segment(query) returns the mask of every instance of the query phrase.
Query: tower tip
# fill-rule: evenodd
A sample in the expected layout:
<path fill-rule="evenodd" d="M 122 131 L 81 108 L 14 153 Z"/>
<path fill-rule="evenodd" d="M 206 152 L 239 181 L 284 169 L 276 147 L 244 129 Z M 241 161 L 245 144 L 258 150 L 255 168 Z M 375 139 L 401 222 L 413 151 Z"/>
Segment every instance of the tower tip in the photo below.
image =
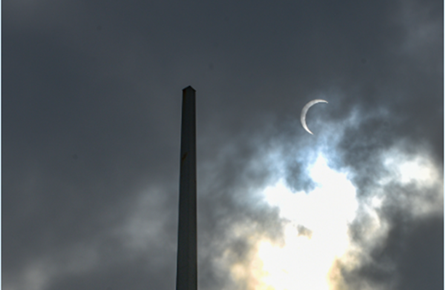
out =
<path fill-rule="evenodd" d="M 183 89 L 183 91 L 187 90 L 191 90 L 196 91 L 196 90 L 192 88 L 194 87 L 191 87 L 190 85 L 188 86 L 187 87 Z"/>

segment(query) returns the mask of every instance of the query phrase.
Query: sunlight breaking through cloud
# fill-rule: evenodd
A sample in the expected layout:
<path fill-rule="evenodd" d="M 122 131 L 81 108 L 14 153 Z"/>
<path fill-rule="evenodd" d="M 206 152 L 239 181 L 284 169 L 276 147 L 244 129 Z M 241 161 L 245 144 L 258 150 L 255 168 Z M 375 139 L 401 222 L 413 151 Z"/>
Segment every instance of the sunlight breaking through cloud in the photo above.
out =
<path fill-rule="evenodd" d="M 329 289 L 329 273 L 333 263 L 345 253 L 349 246 L 348 231 L 348 224 L 354 219 L 358 204 L 355 195 L 355 189 L 344 173 L 337 172 L 329 168 L 324 157 L 320 155 L 310 169 L 310 175 L 317 186 L 312 192 L 292 192 L 285 185 L 283 180 L 279 180 L 275 185 L 268 187 L 264 190 L 264 198 L 270 205 L 279 207 L 281 218 L 287 222 L 285 229 L 285 247 L 278 247 L 266 242 L 260 242 L 258 254 L 264 265 L 263 270 L 267 273 L 261 281 L 277 290 L 294 289 L 311 289 L 318 290 Z"/>
<path fill-rule="evenodd" d="M 395 184 L 402 187 L 403 194 L 407 194 L 403 186 L 416 186 L 424 189 L 433 188 L 441 184 L 437 169 L 429 159 L 422 155 L 409 159 L 400 154 L 388 151 L 380 157 L 389 174 L 377 181 L 379 185 L 371 196 L 359 200 L 356 194 L 356 189 L 346 172 L 339 172 L 327 166 L 327 158 L 320 153 L 308 170 L 310 177 L 316 185 L 314 189 L 308 192 L 302 191 L 294 192 L 287 186 L 284 178 L 278 178 L 274 184 L 267 187 L 260 193 L 267 204 L 279 208 L 279 215 L 283 222 L 284 242 L 280 244 L 260 236 L 251 235 L 250 243 L 254 248 L 248 264 L 235 264 L 230 267 L 233 279 L 247 281 L 248 289 L 285 290 L 311 289 L 316 290 L 343 289 L 346 282 L 341 271 L 351 271 L 373 261 L 368 251 L 387 237 L 390 227 L 381 210 L 388 203 L 388 199 L 398 199 L 398 191 L 387 191 L 386 186 Z M 429 214 L 441 209 L 440 203 L 431 201 L 443 200 L 443 190 L 433 190 L 435 195 L 434 199 L 423 196 L 409 196 L 408 209 L 400 203 L 401 210 L 409 210 L 415 215 Z M 363 239 L 359 245 L 352 241 L 350 225 L 360 216 L 363 220 Z M 281 163 L 277 159 L 278 169 Z M 273 159 L 278 158 L 272 154 Z M 243 231 L 242 227 L 237 229 Z"/>

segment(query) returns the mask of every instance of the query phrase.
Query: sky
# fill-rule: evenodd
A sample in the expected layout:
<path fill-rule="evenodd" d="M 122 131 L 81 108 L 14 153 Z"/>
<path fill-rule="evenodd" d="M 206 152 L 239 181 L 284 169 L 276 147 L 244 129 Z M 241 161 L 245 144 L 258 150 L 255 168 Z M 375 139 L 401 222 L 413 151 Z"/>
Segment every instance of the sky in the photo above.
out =
<path fill-rule="evenodd" d="M 182 89 L 190 85 L 196 90 L 197 105 L 198 287 L 203 290 L 378 290 L 443 289 L 443 146 L 443 34 L 443 0 L 356 1 L 148 1 L 19 0 L 2 2 L 2 288 L 6 290 L 104 290 L 175 289 L 179 189 L 180 135 Z M 299 121 L 303 106 L 315 98 L 329 102 L 316 104 L 307 112 L 307 124 L 313 135 L 305 131 Z"/>

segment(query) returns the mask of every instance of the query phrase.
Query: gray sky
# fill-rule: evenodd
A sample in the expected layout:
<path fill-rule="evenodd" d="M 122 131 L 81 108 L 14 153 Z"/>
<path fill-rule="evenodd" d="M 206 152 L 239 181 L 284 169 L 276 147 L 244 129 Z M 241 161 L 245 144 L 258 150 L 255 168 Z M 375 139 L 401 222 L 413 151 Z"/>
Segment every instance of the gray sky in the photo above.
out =
<path fill-rule="evenodd" d="M 258 1 L 87 1 L 20 0 L 3 2 L 2 163 L 2 287 L 6 290 L 175 289 L 178 205 L 181 90 L 190 84 L 197 92 L 198 225 L 198 260 L 199 290 L 297 289 L 332 290 L 403 289 L 443 289 L 443 1 Z M 314 135 L 307 134 L 298 122 L 303 105 L 315 98 L 326 99 L 330 104 L 317 104 L 308 111 L 307 123 Z"/>

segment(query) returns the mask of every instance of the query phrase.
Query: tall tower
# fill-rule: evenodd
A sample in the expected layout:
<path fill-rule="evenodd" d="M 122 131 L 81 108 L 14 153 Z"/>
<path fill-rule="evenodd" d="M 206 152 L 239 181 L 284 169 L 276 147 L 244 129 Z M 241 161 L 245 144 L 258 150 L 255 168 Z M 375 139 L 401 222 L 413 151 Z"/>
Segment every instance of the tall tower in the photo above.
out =
<path fill-rule="evenodd" d="M 197 221 L 196 192 L 197 188 L 196 173 L 196 134 L 195 101 L 195 90 L 190 86 L 183 89 L 182 110 L 181 140 L 180 159 L 180 179 L 179 202 L 178 242 L 177 263 L 177 271 L 176 290 L 197 290 Z"/>

